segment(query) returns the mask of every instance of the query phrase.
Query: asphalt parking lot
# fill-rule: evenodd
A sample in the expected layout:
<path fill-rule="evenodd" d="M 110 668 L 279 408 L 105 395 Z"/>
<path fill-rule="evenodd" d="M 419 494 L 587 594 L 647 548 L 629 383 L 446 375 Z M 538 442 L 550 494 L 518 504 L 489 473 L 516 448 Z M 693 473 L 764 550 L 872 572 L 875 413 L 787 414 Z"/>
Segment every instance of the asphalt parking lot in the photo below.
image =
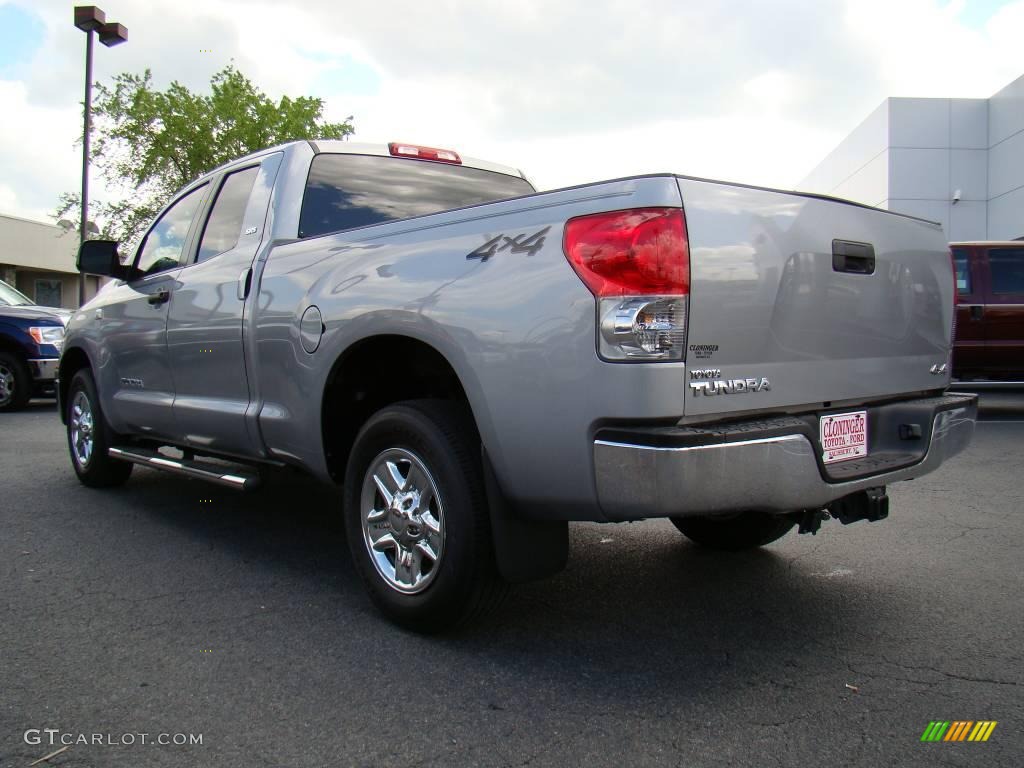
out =
<path fill-rule="evenodd" d="M 1009 409 L 980 424 L 971 450 L 930 477 L 891 488 L 892 516 L 882 523 L 826 524 L 816 537 L 791 535 L 761 551 L 725 557 L 693 547 L 667 522 L 573 528 L 570 567 L 555 579 L 517 588 L 491 622 L 453 637 L 424 638 L 397 630 L 377 617 L 347 560 L 334 493 L 309 482 L 281 478 L 251 496 L 138 468 L 126 487 L 113 491 L 86 490 L 73 476 L 54 406 L 40 401 L 25 411 L 0 417 L 0 766 L 23 768 L 61 746 L 25 741 L 30 729 L 125 741 L 123 734 L 201 734 L 202 745 L 74 744 L 45 764 L 57 766 L 678 766 L 1022 765 L 1024 714 L 1024 419 Z M 930 720 L 998 720 L 987 743 L 920 743 Z"/>

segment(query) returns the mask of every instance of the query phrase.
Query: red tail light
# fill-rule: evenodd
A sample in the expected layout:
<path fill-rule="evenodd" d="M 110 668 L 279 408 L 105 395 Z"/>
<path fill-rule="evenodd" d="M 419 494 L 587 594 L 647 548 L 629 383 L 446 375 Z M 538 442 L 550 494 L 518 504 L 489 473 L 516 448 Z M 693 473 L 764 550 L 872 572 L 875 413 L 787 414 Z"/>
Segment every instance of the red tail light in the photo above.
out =
<path fill-rule="evenodd" d="M 390 155 L 457 164 L 463 163 L 456 151 L 392 142 L 389 146 Z"/>
<path fill-rule="evenodd" d="M 569 262 L 586 285 L 596 297 L 635 295 L 687 295 L 689 291 L 689 254 L 686 228 L 682 210 L 677 208 L 645 208 L 610 212 L 578 217 L 566 222 L 563 246 Z"/>

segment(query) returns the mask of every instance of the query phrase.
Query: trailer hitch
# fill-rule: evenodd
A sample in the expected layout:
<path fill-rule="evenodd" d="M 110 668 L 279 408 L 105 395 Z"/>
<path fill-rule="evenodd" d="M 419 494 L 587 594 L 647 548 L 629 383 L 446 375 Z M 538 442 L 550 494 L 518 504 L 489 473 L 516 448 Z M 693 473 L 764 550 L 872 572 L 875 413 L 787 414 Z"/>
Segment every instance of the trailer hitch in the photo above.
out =
<path fill-rule="evenodd" d="M 831 517 L 846 525 L 862 520 L 874 522 L 887 518 L 889 513 L 889 500 L 884 486 L 854 493 L 830 503 L 823 508 L 802 510 L 793 514 L 800 534 L 808 533 L 815 535 L 825 520 Z"/>

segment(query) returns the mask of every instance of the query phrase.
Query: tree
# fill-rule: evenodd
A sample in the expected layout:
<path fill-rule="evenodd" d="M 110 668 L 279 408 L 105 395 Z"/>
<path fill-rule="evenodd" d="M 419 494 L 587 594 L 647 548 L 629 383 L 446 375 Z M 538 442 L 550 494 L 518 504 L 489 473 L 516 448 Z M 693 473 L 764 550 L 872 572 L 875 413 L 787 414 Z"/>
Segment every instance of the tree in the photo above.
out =
<path fill-rule="evenodd" d="M 256 150 L 297 139 L 343 138 L 353 133 L 352 116 L 337 124 L 322 121 L 323 100 L 314 97 L 282 98 L 276 104 L 232 65 L 213 75 L 209 94 L 194 93 L 176 81 L 163 91 L 154 88 L 149 68 L 141 75 L 123 73 L 115 77 L 111 88 L 97 82 L 94 107 L 92 163 L 110 188 L 121 192 L 120 199 L 90 202 L 90 212 L 104 237 L 132 243 L 178 188 L 219 165 Z M 80 218 L 80 195 L 66 193 L 61 196 L 55 218 Z"/>

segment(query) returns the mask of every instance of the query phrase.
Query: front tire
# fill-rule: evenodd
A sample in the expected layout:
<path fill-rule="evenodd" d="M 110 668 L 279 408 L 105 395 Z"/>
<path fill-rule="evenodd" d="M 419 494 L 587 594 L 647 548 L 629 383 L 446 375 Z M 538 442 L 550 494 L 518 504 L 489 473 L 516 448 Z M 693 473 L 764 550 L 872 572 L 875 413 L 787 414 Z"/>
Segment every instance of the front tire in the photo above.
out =
<path fill-rule="evenodd" d="M 745 511 L 733 516 L 723 517 L 676 517 L 670 518 L 675 527 L 694 543 L 707 548 L 724 551 L 741 551 L 763 546 L 779 539 L 791 530 L 795 524 L 791 519 L 753 511 Z"/>
<path fill-rule="evenodd" d="M 0 411 L 11 411 L 20 409 L 28 402 L 31 396 L 33 384 L 29 370 L 24 361 L 15 355 L 8 352 L 0 352 Z"/>
<path fill-rule="evenodd" d="M 425 633 L 441 631 L 465 623 L 494 607 L 508 590 L 496 569 L 488 508 L 482 478 L 479 438 L 466 408 L 443 400 L 408 401 L 384 408 L 368 420 L 357 436 L 347 466 L 344 490 L 345 527 L 353 561 L 374 603 L 389 619 L 406 628 Z"/>
<path fill-rule="evenodd" d="M 107 454 L 112 442 L 112 433 L 105 421 L 91 372 L 86 368 L 75 373 L 69 386 L 66 407 L 67 436 L 72 465 L 80 481 L 87 486 L 97 488 L 118 486 L 126 482 L 132 471 L 132 463 L 113 459 Z"/>

